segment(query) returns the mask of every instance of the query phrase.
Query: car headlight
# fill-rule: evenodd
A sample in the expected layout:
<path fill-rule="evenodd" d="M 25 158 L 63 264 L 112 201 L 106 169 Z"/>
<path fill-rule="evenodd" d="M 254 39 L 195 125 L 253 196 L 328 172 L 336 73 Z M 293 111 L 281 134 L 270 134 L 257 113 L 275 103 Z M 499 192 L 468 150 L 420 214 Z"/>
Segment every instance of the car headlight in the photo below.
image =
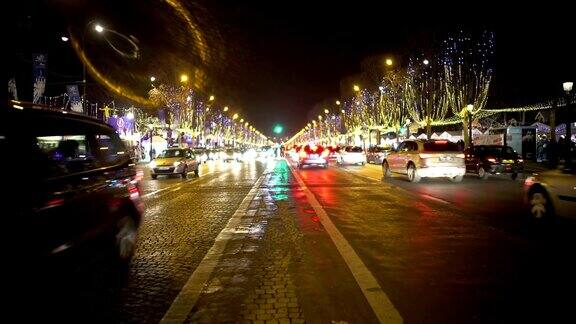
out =
<path fill-rule="evenodd" d="M 175 167 L 179 166 L 181 162 L 179 161 L 175 162 L 173 164 L 174 168 Z"/>
<path fill-rule="evenodd" d="M 154 161 L 152 161 L 147 165 L 151 168 L 155 168 L 156 166 L 156 162 Z"/>

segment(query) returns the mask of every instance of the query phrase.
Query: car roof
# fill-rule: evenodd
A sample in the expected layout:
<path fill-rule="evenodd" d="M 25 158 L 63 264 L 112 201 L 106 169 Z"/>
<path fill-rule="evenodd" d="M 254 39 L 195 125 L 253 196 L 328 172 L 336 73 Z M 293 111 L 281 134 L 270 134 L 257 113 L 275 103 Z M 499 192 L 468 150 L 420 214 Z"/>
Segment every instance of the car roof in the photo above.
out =
<path fill-rule="evenodd" d="M 48 109 L 37 105 L 33 105 L 29 107 L 22 103 L 23 109 L 10 108 L 4 109 L 0 109 L 0 120 L 11 124 L 16 118 L 25 120 L 32 118 L 39 118 L 49 117 L 60 118 L 68 120 L 73 120 L 85 123 L 89 123 L 108 128 L 109 129 L 115 132 L 115 129 L 109 125 L 93 117 L 69 111 L 61 110 Z"/>

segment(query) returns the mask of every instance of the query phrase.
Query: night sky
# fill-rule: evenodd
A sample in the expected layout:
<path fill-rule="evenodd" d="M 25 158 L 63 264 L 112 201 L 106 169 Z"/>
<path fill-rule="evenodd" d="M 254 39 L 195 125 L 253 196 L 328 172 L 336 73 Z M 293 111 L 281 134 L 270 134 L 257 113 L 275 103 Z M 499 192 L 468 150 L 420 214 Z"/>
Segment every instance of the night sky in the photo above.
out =
<path fill-rule="evenodd" d="M 198 19 L 215 59 L 207 70 L 206 93 L 216 93 L 221 105 L 227 104 L 236 109 L 263 132 L 270 133 L 274 123 L 286 124 L 285 136 L 289 136 L 305 124 L 307 112 L 317 103 L 327 98 L 339 97 L 340 79 L 359 73 L 361 60 L 369 55 L 386 54 L 406 56 L 420 45 L 457 29 L 494 31 L 496 38 L 495 76 L 492 85 L 489 106 L 497 107 L 537 102 L 561 94 L 561 82 L 576 79 L 576 56 L 574 30 L 567 8 L 502 8 L 491 2 L 473 3 L 483 8 L 462 8 L 431 2 L 427 6 L 414 3 L 395 5 L 381 1 L 349 1 L 345 3 L 301 1 L 205 1 L 187 5 Z M 62 83 L 78 78 L 81 66 L 70 49 L 59 40 L 59 33 L 66 32 L 67 26 L 80 26 L 96 16 L 117 30 L 135 36 L 141 44 L 142 62 L 118 63 L 110 53 L 94 53 L 95 61 L 119 80 L 123 80 L 138 93 L 146 94 L 146 80 L 153 71 L 163 64 L 161 70 L 185 68 L 196 61 L 189 51 L 190 45 L 182 41 L 182 24 L 178 24 L 158 1 L 75 1 L 53 0 L 43 2 L 21 3 L 10 23 L 16 25 L 14 56 L 18 86 L 30 81 L 25 79 L 31 68 L 26 60 L 30 52 L 45 51 L 49 53 L 49 65 L 54 83 L 47 88 L 49 96 L 64 92 Z"/>

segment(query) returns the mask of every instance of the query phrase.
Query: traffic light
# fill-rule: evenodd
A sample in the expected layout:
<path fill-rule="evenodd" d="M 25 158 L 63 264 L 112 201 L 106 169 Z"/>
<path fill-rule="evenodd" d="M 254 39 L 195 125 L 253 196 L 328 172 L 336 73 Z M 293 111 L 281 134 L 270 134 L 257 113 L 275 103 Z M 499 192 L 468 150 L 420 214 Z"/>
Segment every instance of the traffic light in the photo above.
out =
<path fill-rule="evenodd" d="M 281 134 L 283 131 L 283 126 L 279 124 L 276 124 L 273 129 L 273 132 L 276 134 Z"/>

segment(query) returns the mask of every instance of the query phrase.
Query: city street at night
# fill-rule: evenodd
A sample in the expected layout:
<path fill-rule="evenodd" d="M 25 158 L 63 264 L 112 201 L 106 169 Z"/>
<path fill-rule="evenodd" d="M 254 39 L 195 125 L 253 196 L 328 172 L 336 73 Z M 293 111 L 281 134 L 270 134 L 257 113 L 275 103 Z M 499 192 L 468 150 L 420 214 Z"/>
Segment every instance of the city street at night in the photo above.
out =
<path fill-rule="evenodd" d="M 575 242 L 575 224 L 568 222 L 546 224 L 531 222 L 521 206 L 523 181 L 497 177 L 482 181 L 471 176 L 456 184 L 445 180 L 432 180 L 413 185 L 401 176 L 382 182 L 380 167 L 372 165 L 296 170 L 283 158 L 241 163 L 209 162 L 201 167 L 200 177 L 184 180 L 177 178 L 151 180 L 146 170 L 141 192 L 146 207 L 137 250 L 126 278 L 119 279 L 93 261 L 55 282 L 63 296 L 71 296 L 70 304 L 58 299 L 58 306 L 51 311 L 103 321 L 117 319 L 122 322 L 157 322 L 162 319 L 189 322 L 231 322 L 249 320 L 270 320 L 372 322 L 382 321 L 415 323 L 510 322 L 539 319 L 573 318 L 569 299 L 564 299 L 575 287 L 575 264 L 570 252 Z M 366 298 L 376 290 L 387 303 L 371 304 Z M 375 286 L 366 288 L 361 275 L 365 271 L 373 275 Z M 340 249 L 344 244 L 352 249 L 346 255 Z M 177 300 L 177 296 L 193 296 Z"/>
<path fill-rule="evenodd" d="M 22 0 L 7 5 L 5 96 L 0 107 L 0 168 L 3 172 L 0 205 L 4 222 L 7 322 L 125 324 L 239 323 L 244 324 L 358 324 L 576 323 L 575 301 L 576 285 L 576 54 L 572 11 L 559 5 L 520 6 L 516 4 L 479 2 L 470 4 L 364 1 L 78 0 Z"/>

